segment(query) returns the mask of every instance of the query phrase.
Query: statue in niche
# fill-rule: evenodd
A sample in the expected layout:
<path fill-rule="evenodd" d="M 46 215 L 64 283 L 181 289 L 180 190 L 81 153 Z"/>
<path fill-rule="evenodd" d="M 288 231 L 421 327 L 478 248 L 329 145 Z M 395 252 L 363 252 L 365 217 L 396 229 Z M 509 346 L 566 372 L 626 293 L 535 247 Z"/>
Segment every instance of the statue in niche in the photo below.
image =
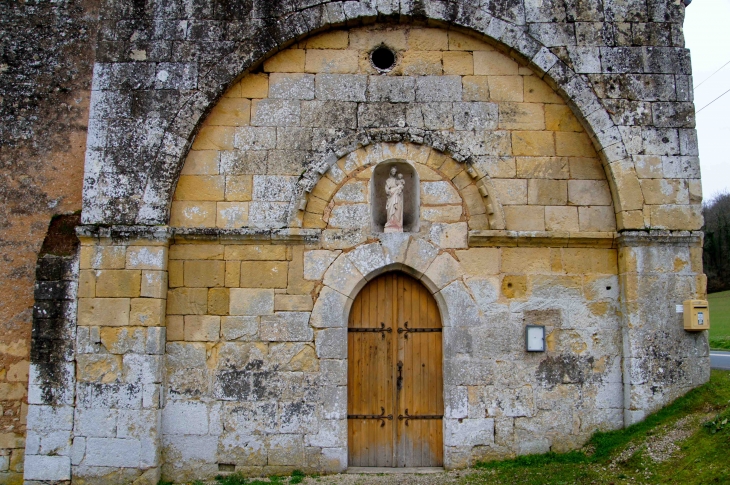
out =
<path fill-rule="evenodd" d="M 403 194 L 405 187 L 405 181 L 402 173 L 398 173 L 396 167 L 390 168 L 390 175 L 385 184 L 385 192 L 387 197 L 386 208 L 386 222 L 384 228 L 385 233 L 403 232 Z"/>

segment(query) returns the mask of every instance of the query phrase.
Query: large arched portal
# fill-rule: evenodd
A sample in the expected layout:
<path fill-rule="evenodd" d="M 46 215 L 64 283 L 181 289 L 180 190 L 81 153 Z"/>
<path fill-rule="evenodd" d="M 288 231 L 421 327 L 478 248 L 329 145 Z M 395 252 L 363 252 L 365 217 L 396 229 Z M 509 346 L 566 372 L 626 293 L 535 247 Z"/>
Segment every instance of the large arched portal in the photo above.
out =
<path fill-rule="evenodd" d="M 442 323 L 437 303 L 428 290 L 417 280 L 401 272 L 388 272 L 370 281 L 360 292 L 353 302 L 348 322 L 348 458 L 350 466 L 401 467 L 431 467 L 443 465 L 443 420 Z"/>

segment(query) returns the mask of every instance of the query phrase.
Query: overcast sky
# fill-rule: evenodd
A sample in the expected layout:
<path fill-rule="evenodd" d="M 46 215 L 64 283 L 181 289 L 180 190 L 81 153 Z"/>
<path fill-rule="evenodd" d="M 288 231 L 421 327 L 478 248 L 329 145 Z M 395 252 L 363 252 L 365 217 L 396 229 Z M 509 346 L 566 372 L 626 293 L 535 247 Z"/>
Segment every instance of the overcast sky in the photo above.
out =
<path fill-rule="evenodd" d="M 730 63 L 700 86 L 705 79 L 730 60 L 730 0 L 694 0 L 686 9 L 684 29 L 686 45 L 691 51 L 695 92 L 695 106 L 698 111 L 730 88 Z M 718 193 L 730 189 L 730 93 L 728 93 L 697 114 L 697 125 L 704 199 L 708 200 Z"/>

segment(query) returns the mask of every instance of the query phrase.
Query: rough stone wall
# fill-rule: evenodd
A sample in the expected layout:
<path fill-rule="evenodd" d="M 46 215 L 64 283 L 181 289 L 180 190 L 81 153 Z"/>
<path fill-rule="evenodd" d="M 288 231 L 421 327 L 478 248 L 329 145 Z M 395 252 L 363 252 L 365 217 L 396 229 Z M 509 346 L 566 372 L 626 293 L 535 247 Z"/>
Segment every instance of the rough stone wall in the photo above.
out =
<path fill-rule="evenodd" d="M 474 158 L 471 165 L 480 175 L 473 180 L 464 169 L 465 165 L 434 156 L 426 165 L 443 170 L 473 206 L 450 219 L 468 220 L 472 229 L 490 228 L 478 188 L 481 183 L 493 188 L 493 198 L 507 230 L 582 232 L 608 232 L 616 230 L 614 210 L 605 172 L 587 134 L 561 97 L 531 71 L 484 42 L 457 32 L 438 29 L 381 26 L 335 31 L 313 37 L 275 55 L 263 64 L 263 72 L 247 75 L 226 93 L 208 116 L 195 139 L 173 197 L 170 222 L 172 226 L 237 228 L 288 225 L 289 207 L 296 192 L 296 184 L 312 150 L 323 150 L 349 130 L 384 130 L 390 128 L 443 131 L 459 139 Z M 362 161 L 344 160 L 325 174 L 331 184 L 320 183 L 309 195 L 303 226 L 324 228 L 331 214 L 337 220 L 347 220 L 347 229 L 370 229 L 366 199 L 347 206 L 350 216 L 338 217 L 345 207 L 328 208 L 326 218 L 322 216 L 333 192 L 353 170 L 344 166 L 363 166 Z M 399 60 L 388 74 L 379 74 L 368 58 L 370 52 L 383 43 L 394 50 Z M 429 206 L 438 194 L 429 195 L 439 184 L 423 186 L 422 201 Z M 430 154 L 426 151 L 411 156 L 419 161 Z M 358 175 L 369 181 L 369 172 Z"/>
<path fill-rule="evenodd" d="M 97 61 L 92 88 L 84 188 L 84 222 L 92 224 L 142 224 L 148 227 L 83 228 L 76 360 L 78 381 L 70 457 L 41 447 L 32 472 L 57 481 L 72 473 L 82 481 L 155 483 L 162 472 L 171 477 L 211 476 L 224 459 L 252 473 L 290 469 L 295 461 L 312 469 L 338 470 L 347 465 L 341 402 L 346 315 L 339 314 L 367 276 L 396 267 L 418 276 L 436 296 L 444 318 L 447 359 L 445 442 L 449 466 L 459 466 L 479 458 L 577 446 L 595 429 L 630 424 L 707 378 L 707 336 L 683 332 L 673 304 L 705 294 L 698 263 L 700 188 L 688 52 L 682 48 L 682 3 L 662 0 L 575 3 L 531 0 L 477 4 L 465 1 L 272 2 L 268 0 L 201 1 L 152 0 L 145 2 L 108 1 L 102 6 Z M 297 73 L 322 79 L 338 92 L 337 77 L 355 72 L 326 73 L 329 65 L 367 71 L 364 63 L 312 56 L 317 72 L 307 72 L 308 51 L 342 50 L 303 40 L 313 32 L 376 22 L 463 29 L 491 42 L 471 52 L 472 75 L 466 51 L 428 48 L 408 59 L 423 83 L 439 84 L 432 94 L 450 93 L 447 77 L 461 77 L 461 98 L 429 101 L 460 103 L 467 77 L 478 77 L 476 56 L 508 59 L 510 83 L 499 87 L 499 74 L 485 72 L 488 97 L 473 104 L 497 105 L 497 129 L 509 103 L 526 105 L 527 85 L 539 77 L 554 90 L 538 115 L 517 117 L 527 124 L 543 119 L 547 130 L 508 128 L 511 153 L 501 152 L 499 143 L 460 132 L 457 123 L 494 122 L 489 111 L 460 119 L 451 104 L 451 126 L 421 107 L 422 127 L 406 126 L 410 117 L 391 98 L 346 118 L 346 127 L 308 138 L 285 121 L 271 148 L 235 146 L 246 127 L 226 124 L 248 117 L 248 127 L 267 128 L 273 124 L 259 118 L 267 112 L 280 121 L 302 116 L 270 93 L 277 77 L 291 82 Z M 425 221 L 424 228 L 446 226 L 454 232 L 429 231 L 410 237 L 362 237 L 363 232 L 332 226 L 332 209 L 349 204 L 350 186 L 337 198 L 338 161 L 365 146 L 376 153 L 384 144 L 400 142 L 427 147 L 449 156 L 433 171 L 458 190 L 463 201 L 460 221 Z M 595 174 L 599 159 L 613 200 L 600 204 L 599 233 L 581 226 L 579 202 L 569 200 L 571 181 L 601 183 L 602 177 L 573 176 L 573 162 L 561 163 L 558 150 L 567 146 L 586 150 L 563 155 L 588 159 L 588 172 Z M 182 264 L 182 297 L 174 302 L 191 306 L 168 317 L 169 329 L 177 332 L 168 347 L 192 353 L 162 357 L 167 247 L 172 234 L 176 245 L 199 247 L 172 265 Z M 263 410 L 246 404 L 235 410 L 221 382 L 267 375 L 275 387 L 249 386 L 289 400 Z M 227 262 L 226 252 L 232 241 L 288 244 L 284 259 L 263 260 L 252 254 Z M 551 335 L 545 359 L 524 357 L 520 332 L 525 323 L 546 323 Z M 161 372 L 163 358 L 168 370 L 192 372 L 187 360 L 205 367 L 184 398 L 167 391 Z M 235 314 L 247 293 L 273 294 L 274 308 L 258 308 L 255 315 Z M 194 191 L 208 191 L 201 200 L 172 200 L 176 188 L 185 193 L 181 170 L 192 170 Z M 335 406 L 325 417 L 298 406 L 301 398 Z M 563 109 L 568 123 L 555 130 L 548 129 L 548 111 Z M 321 273 L 306 279 L 306 254 L 323 258 Z M 224 268 L 223 284 L 194 278 L 208 274 L 210 263 Z M 139 250 L 160 255 L 153 269 L 140 269 Z M 308 395 L 286 383 L 303 383 L 307 374 L 321 394 Z M 289 353 L 297 350 L 320 370 L 306 373 Z M 548 225 L 548 207 L 570 212 L 560 225 Z M 276 69 L 273 54 L 294 44 L 283 64 L 298 68 Z M 300 99 L 299 84 L 283 86 L 290 98 L 315 106 L 316 99 Z M 266 279 L 267 288 L 247 287 L 251 269 Z M 45 430 L 43 421 L 61 408 L 33 416 L 31 429 Z M 492 99 L 493 94 L 515 96 L 521 78 L 523 101 Z M 223 257 L 208 261 L 206 246 L 223 246 Z M 530 155 L 533 172 L 518 173 L 522 155 Z M 270 419 L 262 434 L 249 428 L 258 417 Z M 239 372 L 224 353 L 254 366 Z M 248 95 L 237 81 L 247 74 L 254 92 Z M 520 361 L 519 383 L 502 379 L 512 371 Z M 298 177 L 294 185 L 275 183 L 272 176 Z M 290 275 L 307 284 L 289 294 Z M 507 231 L 509 206 L 521 206 L 512 219 L 512 231 Z M 10 448 L 23 445 L 13 423 Z M 506 331 L 502 340 L 492 339 L 495 325 Z M 540 153 L 514 153 L 519 143 Z M 289 201 L 265 198 L 290 191 Z M 342 32 L 322 37 L 342 44 Z M 177 229 L 155 228 L 171 218 Z M 187 287 L 185 268 L 190 262 L 192 283 Z M 572 137 L 574 144 L 557 144 L 558 137 Z M 207 134 L 232 132 L 232 140 Z M 196 424 L 189 430 L 179 428 L 183 420 Z M 543 218 L 519 216 L 540 210 Z M 237 333 L 223 333 L 225 320 Z M 515 188 L 519 203 L 507 203 Z M 286 266 L 287 287 L 278 277 Z M 194 212 L 175 210 L 186 202 Z M 268 100 L 260 93 L 266 77 Z M 235 153 L 224 165 L 222 152 Z M 519 130 L 533 134 L 520 142 Z M 192 220 L 203 207 L 207 217 Z M 201 453 L 200 442 L 215 448 Z M 299 154 L 281 153 L 292 145 Z M 258 221 L 250 211 L 259 204 Z"/>
<path fill-rule="evenodd" d="M 62 470 L 88 483 L 157 483 L 159 476 L 160 391 L 163 368 L 162 363 L 166 331 L 164 318 L 167 293 L 168 236 L 166 232 L 150 233 L 145 237 L 121 233 L 112 234 L 103 230 L 81 230 L 81 240 L 76 341 L 76 392 L 73 419 L 73 446 Z M 45 480 L 58 480 L 51 469 Z"/>
<path fill-rule="evenodd" d="M 370 1 L 326 2 L 314 5 L 271 1 L 204 2 L 188 5 L 172 0 L 159 0 L 140 10 L 112 1 L 102 13 L 105 23 L 93 88 L 95 93 L 88 157 L 84 222 L 165 224 L 176 180 L 193 137 L 212 105 L 239 77 L 281 47 L 321 29 L 381 20 L 439 22 L 487 36 L 511 55 L 525 62 L 565 97 L 591 136 L 609 175 L 619 229 L 699 229 L 700 225 L 697 148 L 692 107 L 691 70 L 681 33 L 684 4 L 664 0 L 573 3 L 531 0 L 480 4 L 464 1 Z M 642 185 L 639 177 L 676 179 L 663 185 L 676 186 L 676 199 L 646 197 L 643 192 L 659 189 L 653 181 Z M 311 166 L 329 153 L 325 149 L 308 157 Z M 458 152 L 464 140 L 451 137 L 446 144 Z"/>
<path fill-rule="evenodd" d="M 382 234 L 365 242 L 322 241 L 305 245 L 233 243 L 224 239 L 205 242 L 182 237 L 170 249 L 165 400 L 162 416 L 163 477 L 180 481 L 211 477 L 221 469 L 256 475 L 288 472 L 297 468 L 313 472 L 340 471 L 347 467 L 346 332 L 348 304 L 367 280 L 385 269 L 400 269 L 416 276 L 434 292 L 444 317 L 445 466 L 461 467 L 480 459 L 549 451 L 563 451 L 579 446 L 597 429 L 615 429 L 623 426 L 623 399 L 616 249 L 541 247 L 466 248 L 466 228 L 451 227 L 448 239 L 441 236 L 428 240 L 428 234 Z M 548 354 L 525 355 L 523 329 L 525 324 L 546 324 Z"/>
<path fill-rule="evenodd" d="M 36 273 L 36 262 L 52 216 L 80 210 L 86 133 L 99 1 L 91 0 L 4 2 L 0 3 L 0 245 L 4 254 L 0 261 L 0 325 L 2 332 L 0 343 L 0 483 L 16 483 L 22 480 L 22 454 L 24 446 L 28 373 Z"/>
<path fill-rule="evenodd" d="M 252 243 L 246 232 L 271 223 L 246 217 L 251 204 L 279 204 L 285 216 L 297 178 L 276 174 L 283 166 L 267 162 L 275 150 L 254 142 L 234 145 L 252 132 L 279 140 L 277 129 L 248 127 L 248 110 L 232 110 L 229 96 L 212 111 L 201 142 L 190 153 L 173 200 L 172 220 L 181 226 L 170 250 L 165 403 L 162 413 L 163 477 L 179 480 L 203 479 L 227 468 L 254 475 L 288 472 L 298 467 L 314 472 L 343 470 L 347 466 L 346 325 L 349 303 L 368 279 L 386 270 L 401 269 L 421 279 L 437 297 L 444 320 L 445 464 L 449 467 L 467 466 L 476 460 L 547 451 L 563 451 L 579 446 L 596 430 L 621 428 L 624 418 L 617 254 L 612 224 L 601 227 L 605 232 L 579 231 L 577 206 L 564 205 L 575 212 L 575 235 L 583 234 L 582 244 L 605 247 L 570 248 L 568 227 L 554 228 L 540 241 L 520 240 L 520 244 L 538 246 L 474 248 L 469 246 L 469 230 L 489 228 L 485 215 L 491 199 L 481 195 L 474 181 L 495 184 L 517 181 L 528 191 L 533 182 L 547 179 L 569 173 L 570 161 L 582 168 L 564 186 L 588 172 L 592 183 L 605 177 L 597 158 L 496 157 L 485 160 L 543 169 L 491 180 L 480 175 L 483 163 L 469 167 L 428 146 L 409 143 L 379 143 L 355 150 L 333 164 L 307 196 L 302 226 L 322 231 L 320 238 L 305 245 Z M 372 197 L 369 186 L 376 165 L 396 160 L 412 165 L 420 177 L 420 230 L 411 234 L 379 234 L 371 228 Z M 532 356 L 524 353 L 524 324 L 547 325 L 548 355 Z M 253 82 L 263 97 L 266 74 L 245 78 L 231 90 L 245 92 Z M 239 219 L 228 217 L 229 199 L 240 199 Z M 293 74 L 280 77 L 300 80 L 307 74 Z M 224 229 L 217 237 L 205 226 Z M 290 139 L 289 129 L 283 129 L 281 141 Z M 612 201 L 604 180 L 604 200 Z M 253 156 L 262 163 L 246 165 Z M 578 124 L 570 113 L 565 122 Z"/>

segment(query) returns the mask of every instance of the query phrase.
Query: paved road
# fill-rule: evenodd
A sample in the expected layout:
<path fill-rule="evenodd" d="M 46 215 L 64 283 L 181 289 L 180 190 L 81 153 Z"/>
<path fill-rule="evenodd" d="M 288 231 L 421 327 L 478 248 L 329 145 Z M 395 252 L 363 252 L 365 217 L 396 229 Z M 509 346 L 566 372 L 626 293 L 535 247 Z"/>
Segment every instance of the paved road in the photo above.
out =
<path fill-rule="evenodd" d="M 716 369 L 721 369 L 730 370 L 730 352 L 718 351 L 710 351 L 711 363 L 711 368 Z"/>

